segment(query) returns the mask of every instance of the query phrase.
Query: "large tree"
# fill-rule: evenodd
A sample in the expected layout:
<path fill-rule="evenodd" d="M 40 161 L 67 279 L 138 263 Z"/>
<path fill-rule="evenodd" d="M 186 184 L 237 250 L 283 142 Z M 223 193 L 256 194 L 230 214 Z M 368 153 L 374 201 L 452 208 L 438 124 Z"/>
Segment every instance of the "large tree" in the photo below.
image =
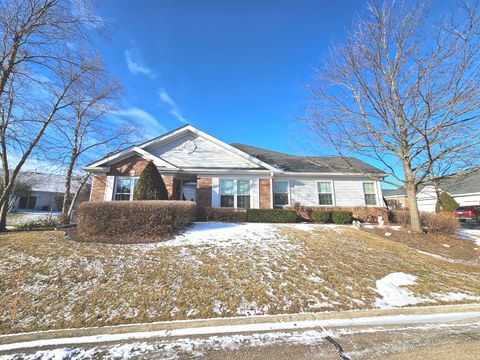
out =
<path fill-rule="evenodd" d="M 468 167 L 470 172 L 479 168 L 480 150 L 480 35 L 477 8 L 464 4 L 453 13 L 442 18 L 426 2 L 389 0 L 381 4 L 372 2 L 367 7 L 365 13 L 359 16 L 344 42 L 334 45 L 320 68 L 311 87 L 312 98 L 307 110 L 306 123 L 310 132 L 321 139 L 343 157 L 354 154 L 373 159 L 382 166 L 389 177 L 386 181 L 405 187 L 408 195 L 412 230 L 418 232 L 422 231 L 416 197 L 417 189 L 421 184 L 431 183 L 464 171 Z"/>
<path fill-rule="evenodd" d="M 0 195 L 0 231 L 5 229 L 8 202 L 20 171 L 29 158 L 37 151 L 48 130 L 68 106 L 68 95 L 73 87 L 87 74 L 95 70 L 96 64 L 92 59 L 91 46 L 85 46 L 89 29 L 98 28 L 100 20 L 89 11 L 88 1 L 84 2 L 61 0 L 2 0 L 0 4 L 0 78 L 0 156 L 2 164 L 2 187 Z"/>

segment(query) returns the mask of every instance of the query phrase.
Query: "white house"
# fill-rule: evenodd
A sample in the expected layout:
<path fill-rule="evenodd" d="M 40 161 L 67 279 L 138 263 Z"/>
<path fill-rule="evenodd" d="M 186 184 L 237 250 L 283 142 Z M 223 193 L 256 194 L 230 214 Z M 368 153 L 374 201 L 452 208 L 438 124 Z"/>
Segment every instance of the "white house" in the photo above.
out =
<path fill-rule="evenodd" d="M 455 177 L 442 180 L 437 184 L 440 191 L 449 193 L 457 202 L 460 206 L 475 205 L 480 205 L 480 171 L 476 171 L 468 175 L 456 178 Z M 426 185 L 419 190 L 417 194 L 417 199 L 419 211 L 434 212 L 437 200 L 437 194 L 433 185 Z M 389 190 L 385 189 L 383 190 L 385 199 L 388 203 L 396 201 L 405 203 L 405 207 L 408 207 L 408 203 L 406 193 L 403 188 Z"/>
<path fill-rule="evenodd" d="M 200 207 L 271 208 L 291 205 L 298 202 L 304 205 L 328 207 L 340 207 L 383 206 L 382 192 L 380 182 L 385 175 L 382 171 L 355 158 L 323 157 L 309 157 L 297 156 L 241 144 L 228 144 L 189 125 L 186 125 L 154 139 L 107 156 L 83 168 L 94 175 L 90 201 L 133 200 L 133 190 L 137 180 L 147 163 L 151 160 L 156 165 L 166 184 L 170 199 L 185 200 L 195 200 Z"/>

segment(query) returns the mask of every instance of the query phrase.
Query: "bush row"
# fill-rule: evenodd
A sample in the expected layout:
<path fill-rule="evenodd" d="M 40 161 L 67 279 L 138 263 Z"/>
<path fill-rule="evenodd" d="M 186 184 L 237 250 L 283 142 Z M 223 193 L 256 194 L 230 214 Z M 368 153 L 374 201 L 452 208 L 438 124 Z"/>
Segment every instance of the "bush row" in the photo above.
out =
<path fill-rule="evenodd" d="M 232 208 L 214 208 L 206 207 L 208 208 L 198 209 L 197 213 L 199 217 L 198 219 L 203 221 L 212 222 L 246 222 L 246 210 L 242 209 Z"/>
<path fill-rule="evenodd" d="M 320 211 L 314 210 L 311 214 L 312 221 L 322 223 L 330 223 L 332 222 L 336 224 L 351 224 L 353 216 L 351 211 L 323 211 L 325 210 Z"/>
<path fill-rule="evenodd" d="M 429 233 L 451 235 L 456 233 L 460 225 L 458 220 L 453 213 L 442 212 L 438 213 L 420 212 L 420 219 L 422 226 L 426 228 Z M 395 210 L 391 212 L 390 221 L 397 224 L 406 225 L 410 225 L 410 214 L 408 210 Z"/>
<path fill-rule="evenodd" d="M 278 209 L 248 209 L 246 212 L 246 222 L 267 223 L 292 223 L 296 222 L 297 218 L 297 214 L 294 210 Z"/>
<path fill-rule="evenodd" d="M 161 240 L 170 238 L 177 232 L 195 220 L 195 202 L 177 201 L 151 200 L 153 201 L 123 201 L 101 202 L 85 202 L 76 211 L 76 219 L 77 223 L 76 238 L 82 241 L 93 241 L 123 243 L 136 242 L 147 242 Z"/>
<path fill-rule="evenodd" d="M 296 203 L 287 208 L 296 211 L 297 215 L 305 221 L 324 222 L 313 218 L 313 213 L 324 212 L 333 212 L 337 211 L 344 212 L 352 212 L 352 218 L 361 222 L 376 223 L 378 222 L 378 217 L 380 216 L 384 218 L 384 222 L 388 222 L 389 216 L 388 209 L 380 207 L 326 207 L 306 206 Z"/>

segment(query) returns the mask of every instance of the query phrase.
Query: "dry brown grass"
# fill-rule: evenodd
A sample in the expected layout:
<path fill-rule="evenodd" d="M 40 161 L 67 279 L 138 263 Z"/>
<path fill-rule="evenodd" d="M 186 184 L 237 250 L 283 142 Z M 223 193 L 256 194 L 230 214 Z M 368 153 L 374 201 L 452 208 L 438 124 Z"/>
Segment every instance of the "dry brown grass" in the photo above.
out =
<path fill-rule="evenodd" d="M 64 239 L 61 232 L 28 232 L 0 234 L 0 333 L 144 322 L 253 314 L 271 314 L 350 309 L 372 308 L 377 297 L 375 281 L 393 272 L 404 272 L 418 276 L 417 284 L 409 287 L 415 295 L 433 299 L 424 305 L 443 304 L 431 293 L 461 292 L 480 297 L 480 266 L 471 264 L 452 263 L 421 254 L 401 243 L 347 227 L 332 228 L 324 227 L 312 232 L 303 231 L 291 225 L 276 225 L 283 237 L 282 241 L 265 245 L 216 246 L 211 244 L 196 246 L 116 245 L 106 244 L 78 243 Z M 23 268 L 18 299 L 16 293 L 19 268 Z M 12 303 L 16 305 L 16 319 L 11 318 Z"/>

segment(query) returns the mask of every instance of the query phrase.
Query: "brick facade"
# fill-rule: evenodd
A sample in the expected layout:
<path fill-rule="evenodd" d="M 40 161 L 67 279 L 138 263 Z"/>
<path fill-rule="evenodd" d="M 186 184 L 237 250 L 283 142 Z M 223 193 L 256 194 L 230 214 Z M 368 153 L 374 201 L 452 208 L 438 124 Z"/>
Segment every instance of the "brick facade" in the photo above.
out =
<path fill-rule="evenodd" d="M 133 156 L 126 158 L 111 166 L 111 169 L 108 175 L 117 176 L 127 176 L 136 177 L 140 176 L 148 163 L 148 161 L 138 156 Z M 103 201 L 106 187 L 106 176 L 94 176 L 92 181 L 90 201 Z M 173 176 L 169 176 L 161 175 L 164 181 L 167 189 L 169 200 L 178 200 L 180 189 L 180 183 L 178 179 L 174 179 Z"/>
<path fill-rule="evenodd" d="M 106 184 L 106 176 L 93 176 L 91 188 L 90 201 L 103 201 L 104 199 L 104 195 Z"/>
<path fill-rule="evenodd" d="M 107 175 L 124 176 L 139 176 L 143 171 L 148 163 L 146 160 L 138 156 L 132 156 L 127 158 L 126 158 L 111 166 L 111 172 Z"/>
<path fill-rule="evenodd" d="M 260 204 L 260 208 L 262 208 L 267 209 L 272 207 L 271 204 L 271 179 L 259 179 L 259 188 Z"/>
<path fill-rule="evenodd" d="M 201 178 L 197 180 L 197 206 L 201 208 L 207 207 L 211 207 L 212 201 L 212 179 L 210 178 Z"/>

